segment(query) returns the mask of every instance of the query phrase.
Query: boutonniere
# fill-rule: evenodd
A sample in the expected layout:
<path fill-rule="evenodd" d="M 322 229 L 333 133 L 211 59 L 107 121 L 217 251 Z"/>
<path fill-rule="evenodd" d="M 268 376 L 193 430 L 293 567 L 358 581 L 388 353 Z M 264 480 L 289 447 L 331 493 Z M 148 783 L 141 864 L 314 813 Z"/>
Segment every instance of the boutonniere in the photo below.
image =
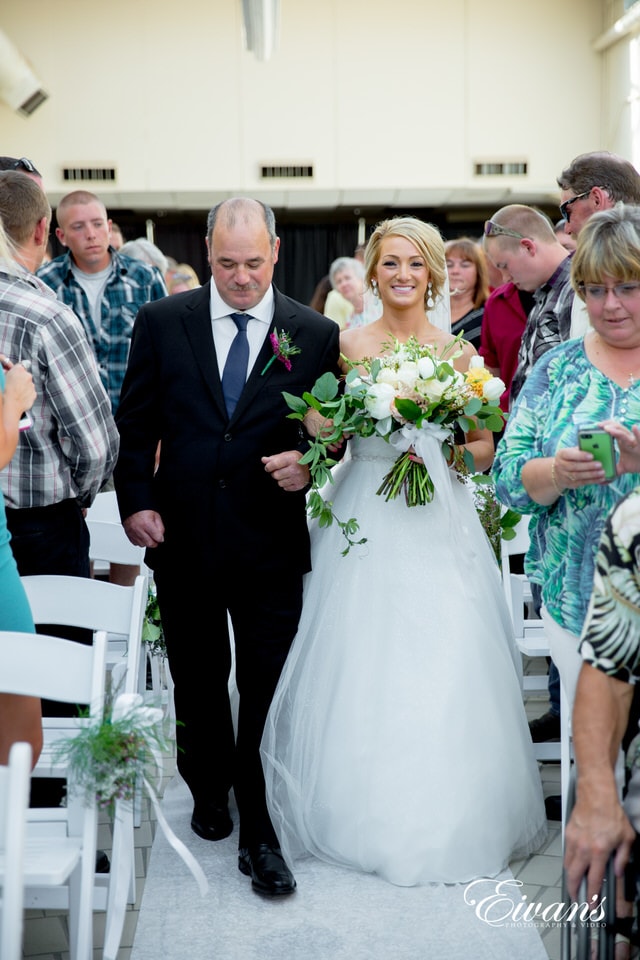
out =
<path fill-rule="evenodd" d="M 289 372 L 292 367 L 290 357 L 300 353 L 300 349 L 291 343 L 290 335 L 286 331 L 278 332 L 277 327 L 269 336 L 273 351 L 273 355 L 268 362 L 262 371 L 261 376 L 265 374 L 276 359 L 280 360 Z"/>

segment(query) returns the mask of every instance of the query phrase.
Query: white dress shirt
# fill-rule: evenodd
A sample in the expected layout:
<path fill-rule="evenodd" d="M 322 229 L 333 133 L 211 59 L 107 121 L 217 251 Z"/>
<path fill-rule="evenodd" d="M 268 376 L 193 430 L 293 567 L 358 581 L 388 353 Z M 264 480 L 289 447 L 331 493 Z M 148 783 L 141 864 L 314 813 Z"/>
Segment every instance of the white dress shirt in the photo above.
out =
<path fill-rule="evenodd" d="M 248 313 L 251 318 L 247 325 L 247 337 L 249 345 L 249 358 L 247 370 L 247 378 L 252 370 L 269 330 L 274 311 L 274 300 L 273 289 L 270 285 L 262 300 L 249 310 L 243 311 L 231 307 L 222 299 L 212 278 L 211 283 L 210 307 L 214 342 L 221 379 L 231 343 L 239 330 L 231 317 L 231 313 Z"/>

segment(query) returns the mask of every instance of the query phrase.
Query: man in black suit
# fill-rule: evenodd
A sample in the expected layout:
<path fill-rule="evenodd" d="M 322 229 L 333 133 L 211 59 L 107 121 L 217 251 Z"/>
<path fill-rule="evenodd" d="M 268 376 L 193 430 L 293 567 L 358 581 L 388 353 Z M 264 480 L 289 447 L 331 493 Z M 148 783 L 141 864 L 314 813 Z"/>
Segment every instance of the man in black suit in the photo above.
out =
<path fill-rule="evenodd" d="M 302 601 L 302 576 L 311 568 L 304 493 L 310 475 L 299 462 L 306 445 L 297 421 L 288 420 L 282 390 L 301 396 L 326 371 L 338 372 L 338 325 L 283 295 L 271 283 L 279 247 L 272 210 L 257 201 L 237 197 L 217 205 L 208 216 L 207 245 L 213 281 L 200 288 L 143 306 L 136 320 L 117 419 L 122 445 L 114 479 L 125 528 L 133 544 L 147 547 L 147 561 L 154 571 L 175 693 L 178 728 L 178 766 L 194 797 L 192 829 L 206 840 L 220 840 L 232 831 L 227 794 L 233 784 L 240 820 L 239 867 L 259 893 L 290 894 L 296 885 L 282 858 L 267 810 L 259 746 L 269 705 L 298 624 Z M 233 626 L 240 703 L 236 744 L 227 689 L 231 662 L 227 614 Z M 298 352 L 284 361 L 283 336 Z M 159 467 L 154 475 L 156 449 L 160 441 Z"/>

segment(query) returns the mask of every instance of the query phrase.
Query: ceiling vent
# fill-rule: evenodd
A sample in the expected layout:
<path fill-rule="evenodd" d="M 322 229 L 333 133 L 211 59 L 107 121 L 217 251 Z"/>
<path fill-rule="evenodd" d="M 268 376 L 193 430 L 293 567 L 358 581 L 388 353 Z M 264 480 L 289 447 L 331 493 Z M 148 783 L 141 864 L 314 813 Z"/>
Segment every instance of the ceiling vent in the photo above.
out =
<path fill-rule="evenodd" d="M 314 172 L 313 165 L 307 164 L 279 164 L 277 165 L 262 165 L 260 169 L 260 175 L 261 179 L 267 179 L 284 178 L 288 179 L 295 178 L 313 178 Z"/>
<path fill-rule="evenodd" d="M 62 170 L 64 182 L 84 182 L 88 181 L 95 182 L 114 182 L 116 179 L 116 171 L 115 167 L 69 167 Z"/>
<path fill-rule="evenodd" d="M 525 176 L 528 172 L 528 163 L 525 161 L 483 161 L 474 163 L 474 176 Z"/>

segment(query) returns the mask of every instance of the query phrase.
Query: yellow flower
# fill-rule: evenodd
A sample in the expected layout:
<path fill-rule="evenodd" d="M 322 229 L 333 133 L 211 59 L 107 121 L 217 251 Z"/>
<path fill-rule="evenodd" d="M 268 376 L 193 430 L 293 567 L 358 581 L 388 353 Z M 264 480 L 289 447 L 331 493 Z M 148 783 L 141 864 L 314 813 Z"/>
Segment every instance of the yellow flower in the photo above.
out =
<path fill-rule="evenodd" d="M 488 369 L 479 366 L 469 368 L 465 374 L 465 380 L 474 395 L 482 399 L 483 397 L 483 389 L 484 385 L 488 380 L 492 379 L 492 375 Z"/>

